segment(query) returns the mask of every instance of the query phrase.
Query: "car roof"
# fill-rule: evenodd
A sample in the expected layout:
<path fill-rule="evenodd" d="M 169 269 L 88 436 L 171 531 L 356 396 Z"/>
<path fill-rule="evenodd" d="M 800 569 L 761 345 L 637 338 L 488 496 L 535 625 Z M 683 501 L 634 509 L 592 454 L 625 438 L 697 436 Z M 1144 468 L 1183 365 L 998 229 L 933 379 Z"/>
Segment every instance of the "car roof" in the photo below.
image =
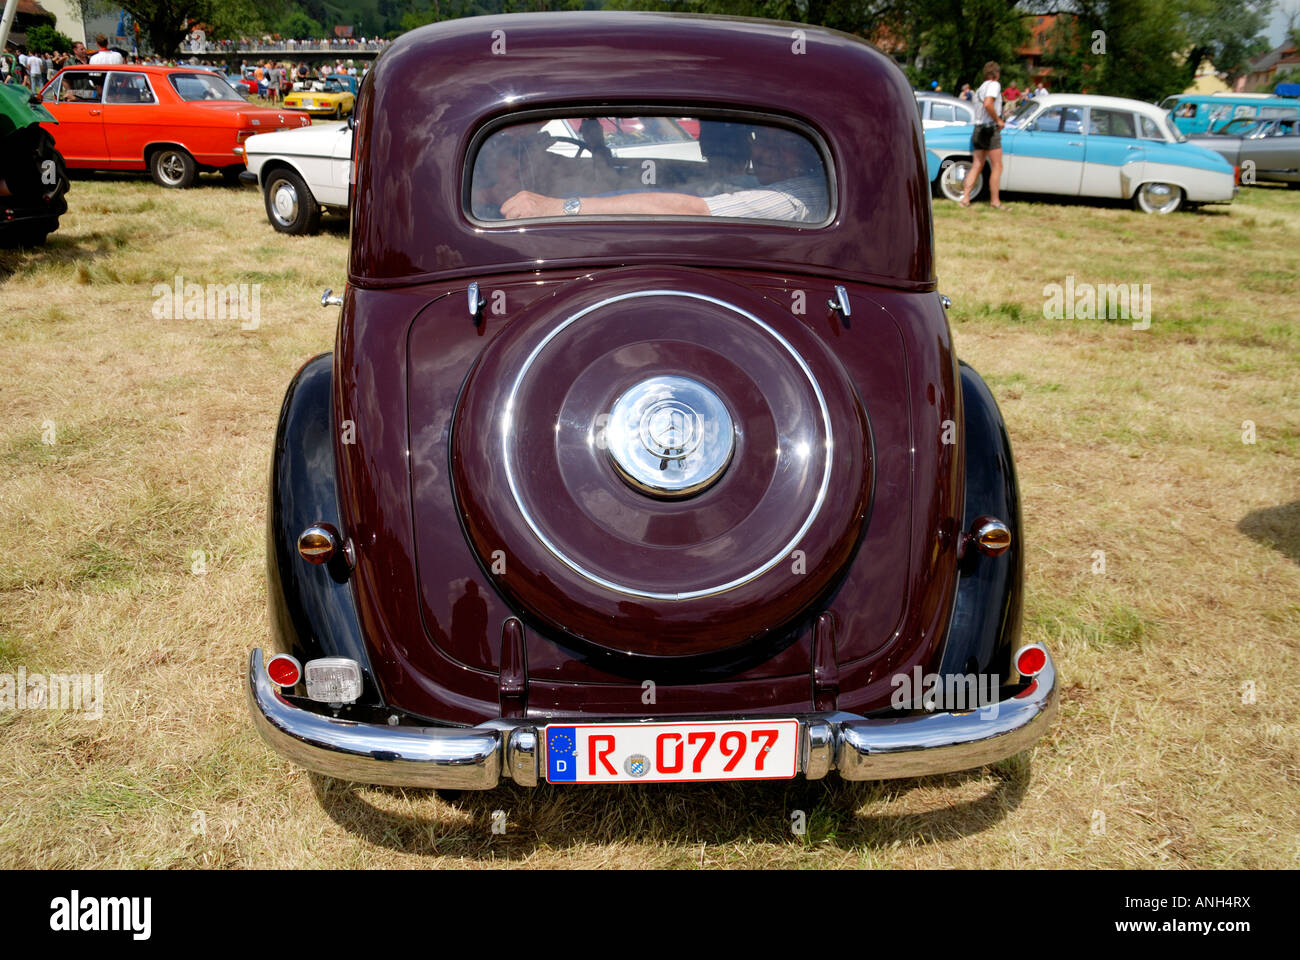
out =
<path fill-rule="evenodd" d="M 144 72 L 157 75 L 173 73 L 192 73 L 197 70 L 210 72 L 214 68 L 195 65 L 181 66 L 148 65 L 142 64 L 78 64 L 65 66 L 63 71 L 76 72 L 88 72 L 121 71 Z"/>
<path fill-rule="evenodd" d="M 356 145 L 356 194 L 350 275 L 357 286 L 392 286 L 485 274 L 539 269 L 539 256 L 549 269 L 567 269 L 609 264 L 663 263 L 812 273 L 915 290 L 935 289 L 930 190 L 926 174 L 921 124 L 911 86 L 896 63 L 861 38 L 808 24 L 640 11 L 570 11 L 466 18 L 439 22 L 402 34 L 376 61 L 360 99 Z M 833 174 L 834 216 L 825 226 L 697 219 L 542 222 L 509 229 L 476 226 L 464 213 L 465 169 L 485 129 L 534 108 L 552 116 L 574 116 L 574 108 L 607 111 L 621 108 L 626 112 L 644 108 L 699 112 L 742 111 L 800 122 L 824 141 Z M 853 90 L 851 99 L 827 96 L 828 90 Z"/>
<path fill-rule="evenodd" d="M 1076 94 L 1056 93 L 1033 98 L 1032 103 L 1053 106 L 1088 106 L 1101 108 L 1120 109 L 1140 113 L 1155 119 L 1163 117 L 1167 112 L 1155 105 L 1135 99 L 1087 94 Z"/>

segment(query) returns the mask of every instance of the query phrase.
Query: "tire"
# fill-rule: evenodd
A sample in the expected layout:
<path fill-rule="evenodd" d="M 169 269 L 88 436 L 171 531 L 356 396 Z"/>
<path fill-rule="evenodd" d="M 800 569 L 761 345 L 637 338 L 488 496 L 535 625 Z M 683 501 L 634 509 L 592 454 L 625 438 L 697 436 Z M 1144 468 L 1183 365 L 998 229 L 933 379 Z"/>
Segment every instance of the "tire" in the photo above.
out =
<path fill-rule="evenodd" d="M 338 121 L 343 119 L 343 108 L 341 103 L 336 106 L 332 118 L 333 120 Z"/>
<path fill-rule="evenodd" d="M 197 165 L 192 156 L 180 147 L 163 147 L 155 150 L 150 156 L 149 167 L 153 180 L 161 186 L 173 189 L 185 189 L 192 186 L 197 176 Z"/>
<path fill-rule="evenodd" d="M 268 220 L 277 231 L 293 235 L 304 235 L 318 233 L 321 216 L 320 206 L 304 180 L 294 171 L 287 169 L 277 169 L 267 176 L 264 188 L 264 199 Z"/>
<path fill-rule="evenodd" d="M 945 161 L 936 179 L 939 191 L 944 197 L 958 203 L 962 196 L 964 180 L 973 162 L 970 158 L 960 158 L 952 161 Z M 978 178 L 971 192 L 971 200 L 977 199 L 984 193 L 987 182 L 987 164 L 981 170 Z"/>
<path fill-rule="evenodd" d="M 15 219 L 7 223 L 0 223 L 0 246 L 40 246 L 49 234 L 58 229 L 60 216 L 67 211 L 66 196 L 70 183 L 63 157 L 55 148 L 54 141 L 48 131 L 34 125 L 7 137 L 0 158 L 0 177 L 8 185 L 11 195 L 4 204 L 15 211 Z"/>
<path fill-rule="evenodd" d="M 1165 215 L 1176 211 L 1182 206 L 1184 197 L 1182 189 L 1174 185 L 1158 182 L 1141 183 L 1135 192 L 1132 201 L 1135 209 L 1150 214 Z"/>

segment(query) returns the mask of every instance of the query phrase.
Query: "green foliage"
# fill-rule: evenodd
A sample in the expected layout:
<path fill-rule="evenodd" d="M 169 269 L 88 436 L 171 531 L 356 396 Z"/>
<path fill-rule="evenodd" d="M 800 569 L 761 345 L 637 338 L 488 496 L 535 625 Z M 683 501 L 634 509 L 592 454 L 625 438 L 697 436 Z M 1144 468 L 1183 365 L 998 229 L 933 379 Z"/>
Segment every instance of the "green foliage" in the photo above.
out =
<path fill-rule="evenodd" d="M 61 52 L 71 52 L 73 43 L 69 37 L 50 26 L 44 25 L 38 25 L 28 29 L 26 45 L 29 51 L 42 53 Z"/>

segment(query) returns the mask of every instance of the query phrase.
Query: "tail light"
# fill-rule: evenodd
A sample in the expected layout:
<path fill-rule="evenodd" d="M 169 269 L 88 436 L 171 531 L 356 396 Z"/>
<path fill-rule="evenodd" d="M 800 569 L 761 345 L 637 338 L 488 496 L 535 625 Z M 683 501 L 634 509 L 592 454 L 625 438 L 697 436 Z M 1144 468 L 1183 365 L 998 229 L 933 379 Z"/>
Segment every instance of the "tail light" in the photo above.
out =
<path fill-rule="evenodd" d="M 1016 654 L 1014 660 L 1017 671 L 1025 678 L 1035 677 L 1045 667 L 1047 660 L 1047 652 L 1041 644 L 1031 644 L 1021 648 Z"/>
<path fill-rule="evenodd" d="M 236 142 L 241 144 L 258 131 L 248 129 L 250 130 L 239 130 L 236 134 Z"/>
<path fill-rule="evenodd" d="M 289 654 L 277 654 L 266 663 L 266 671 L 272 682 L 282 687 L 295 687 L 301 678 L 302 670 L 298 661 Z"/>

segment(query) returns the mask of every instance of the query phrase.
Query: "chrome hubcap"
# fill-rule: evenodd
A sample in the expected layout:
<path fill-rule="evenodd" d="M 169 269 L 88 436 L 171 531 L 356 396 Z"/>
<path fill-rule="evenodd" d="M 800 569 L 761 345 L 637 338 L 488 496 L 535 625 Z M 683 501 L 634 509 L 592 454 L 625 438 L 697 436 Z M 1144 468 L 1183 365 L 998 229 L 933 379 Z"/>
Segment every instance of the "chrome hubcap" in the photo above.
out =
<path fill-rule="evenodd" d="M 1176 189 L 1170 185 L 1161 183 L 1146 184 L 1141 188 L 1145 204 L 1155 212 L 1164 212 L 1172 208 L 1178 202 L 1178 194 Z"/>
<path fill-rule="evenodd" d="M 277 218 L 282 224 L 290 224 L 296 220 L 298 209 L 298 201 L 296 190 L 293 185 L 285 181 L 278 181 L 272 189 L 272 205 Z"/>
<path fill-rule="evenodd" d="M 964 189 L 964 182 L 971 168 L 969 162 L 959 161 L 950 165 L 943 174 L 943 184 L 946 192 L 954 199 L 959 199 Z M 979 182 L 972 189 L 972 197 L 978 192 Z"/>
<path fill-rule="evenodd" d="M 703 490 L 718 479 L 731 460 L 735 445 L 735 428 L 731 417 L 718 395 L 698 381 L 678 376 L 656 376 L 638 383 L 618 398 L 609 414 L 604 434 L 609 456 L 622 478 L 637 490 L 659 497 L 683 497 Z"/>

